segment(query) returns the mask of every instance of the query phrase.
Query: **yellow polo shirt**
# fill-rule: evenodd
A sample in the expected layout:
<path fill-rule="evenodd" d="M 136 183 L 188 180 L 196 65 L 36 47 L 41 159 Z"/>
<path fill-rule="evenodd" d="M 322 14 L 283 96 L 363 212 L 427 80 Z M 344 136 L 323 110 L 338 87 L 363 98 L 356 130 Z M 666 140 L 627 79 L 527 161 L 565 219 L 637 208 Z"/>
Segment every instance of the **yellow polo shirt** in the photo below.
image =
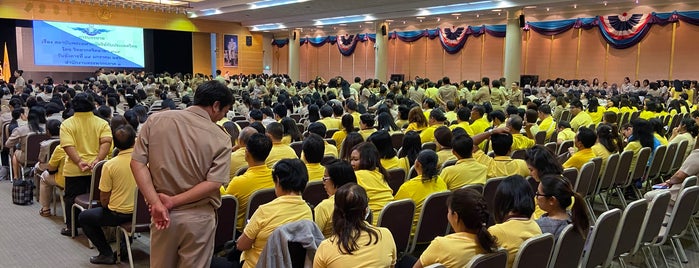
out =
<path fill-rule="evenodd" d="M 460 232 L 458 233 L 454 233 L 444 236 L 439 236 L 435 238 L 420 256 L 419 261 L 423 267 L 433 264 L 438 263 L 442 264 L 446 267 L 467 267 L 468 262 L 475 256 L 478 254 L 484 254 L 487 252 L 479 245 L 477 235 L 465 232 Z"/>
<path fill-rule="evenodd" d="M 513 151 L 523 149 L 528 149 L 534 146 L 535 145 L 535 141 L 534 140 L 527 137 L 520 133 L 515 133 L 517 134 L 512 134 L 513 142 L 511 147 L 511 151 Z"/>
<path fill-rule="evenodd" d="M 465 130 L 469 136 L 473 136 L 475 135 L 474 131 L 471 126 L 469 122 L 465 121 L 461 121 L 463 122 L 457 122 L 459 123 L 450 126 L 450 128 L 452 131 L 456 128 L 461 128 Z"/>
<path fill-rule="evenodd" d="M 355 111 L 356 112 L 353 112 L 349 115 L 352 115 L 353 119 L 353 123 L 355 128 L 359 128 L 360 126 L 360 116 L 362 115 Z"/>
<path fill-rule="evenodd" d="M 245 214 L 247 207 L 249 198 L 252 193 L 258 190 L 270 188 L 274 188 L 274 184 L 272 176 L 272 170 L 265 165 L 261 165 L 259 166 L 249 167 L 245 173 L 239 176 L 233 177 L 225 190 L 221 186 L 221 194 L 227 194 L 235 196 L 238 201 L 238 205 L 237 226 L 238 230 L 242 230 L 245 225 Z"/>
<path fill-rule="evenodd" d="M 434 133 L 437 128 L 443 126 L 443 124 L 436 124 L 438 125 L 433 125 L 428 127 L 421 132 L 420 135 L 422 143 L 431 142 L 435 142 L 435 140 Z"/>
<path fill-rule="evenodd" d="M 341 120 L 336 118 L 329 117 L 325 117 L 325 118 L 319 120 L 316 122 L 319 122 L 326 126 L 326 129 L 341 129 Z"/>
<path fill-rule="evenodd" d="M 119 154 L 105 163 L 103 167 L 99 187 L 100 191 L 111 193 L 109 200 L 108 208 L 112 211 L 127 214 L 133 213 L 135 196 L 135 191 L 137 187 L 133 174 L 130 167 L 132 148 L 130 148 L 119 152 Z"/>
<path fill-rule="evenodd" d="M 384 158 L 380 159 L 381 165 L 387 170 L 398 168 L 402 169 L 407 173 L 410 167 L 410 166 L 406 157 L 402 158 L 394 157 L 392 158 L 386 159 Z"/>
<path fill-rule="evenodd" d="M 356 267 L 394 267 L 397 259 L 397 250 L 391 232 L 386 228 L 369 226 L 380 235 L 377 243 L 370 243 L 370 235 L 366 232 L 361 232 L 357 241 L 358 249 L 351 254 L 345 254 L 341 252 L 338 246 L 339 240 L 335 235 L 321 242 L 316 252 L 313 262 L 313 268 L 333 268 Z M 374 237 L 372 241 L 377 241 Z"/>
<path fill-rule="evenodd" d="M 508 263 L 507 267 L 512 267 L 515 258 L 520 247 L 523 242 L 532 237 L 542 234 L 541 230 L 537 223 L 533 219 L 523 220 L 514 220 L 514 219 L 489 227 L 488 230 L 497 240 L 499 247 L 505 248 L 508 252 Z"/>
<path fill-rule="evenodd" d="M 309 182 L 314 181 L 321 181 L 324 176 L 325 171 L 325 167 L 323 166 L 319 163 L 306 163 L 306 167 L 308 172 L 308 180 Z"/>
<path fill-rule="evenodd" d="M 649 120 L 657 116 L 656 115 L 654 112 L 650 111 L 643 110 L 639 115 L 639 118 L 647 120 Z"/>
<path fill-rule="evenodd" d="M 597 112 L 592 113 L 594 112 L 587 111 L 591 118 L 593 123 L 596 124 L 600 123 L 602 121 L 604 113 L 606 112 L 606 109 L 604 107 L 600 106 L 597 107 Z"/>
<path fill-rule="evenodd" d="M 593 123 L 591 116 L 586 112 L 584 111 L 580 111 L 570 122 L 571 128 L 576 131 L 580 127 L 587 127 Z"/>
<path fill-rule="evenodd" d="M 606 111 L 618 113 L 617 114 L 621 113 L 620 112 L 620 111 L 618 107 L 608 107 L 607 106 Z"/>
<path fill-rule="evenodd" d="M 373 218 L 372 224 L 376 224 L 381 211 L 387 203 L 394 200 L 393 191 L 384 179 L 382 174 L 377 170 L 370 171 L 368 170 L 357 170 L 355 172 L 358 184 L 366 190 L 369 200 L 369 208 L 371 209 Z"/>
<path fill-rule="evenodd" d="M 430 194 L 447 190 L 447 184 L 439 177 L 428 182 L 422 182 L 422 176 L 419 175 L 403 183 L 395 195 L 395 200 L 405 199 L 407 198 L 412 199 L 416 206 L 415 212 L 413 218 L 412 233 L 414 233 L 425 200 Z"/>
<path fill-rule="evenodd" d="M 492 158 L 487 155 L 479 150 L 473 156 L 478 162 L 488 167 L 488 173 L 487 177 L 490 178 L 501 177 L 515 175 L 520 175 L 524 177 L 529 176 L 529 170 L 527 165 L 525 161 L 520 159 L 513 159 L 509 156 L 496 156 Z"/>
<path fill-rule="evenodd" d="M 240 168 L 249 166 L 245 159 L 246 148 L 240 148 L 232 153 L 231 154 L 230 179 L 231 178 L 232 179 Z"/>
<path fill-rule="evenodd" d="M 586 148 L 576 152 L 562 165 L 564 169 L 567 168 L 575 167 L 576 168 L 580 171 L 583 165 L 591 160 L 591 159 L 597 157 L 594 153 L 591 148 Z"/>
<path fill-rule="evenodd" d="M 372 134 L 377 131 L 375 128 L 371 128 L 367 129 L 359 130 L 358 134 L 359 133 L 363 138 L 365 142 L 369 137 Z"/>
<path fill-rule="evenodd" d="M 456 156 L 453 154 L 452 149 L 442 149 L 436 152 L 438 157 L 437 169 L 438 168 L 439 170 L 444 163 L 445 162 L 451 160 L 457 160 Z"/>
<path fill-rule="evenodd" d="M 460 188 L 466 185 L 473 184 L 485 184 L 487 177 L 488 167 L 478 162 L 473 158 L 465 158 L 457 161 L 455 165 L 447 167 L 441 171 L 440 176 L 446 184 L 448 189 L 452 191 Z"/>
<path fill-rule="evenodd" d="M 335 201 L 334 198 L 334 194 L 328 198 L 321 201 L 314 209 L 314 221 L 319 228 L 322 232 L 325 238 L 329 238 L 333 233 L 333 229 L 332 218 L 334 210 L 334 205 Z"/>
<path fill-rule="evenodd" d="M 56 184 L 64 188 L 65 186 L 65 178 L 63 174 L 65 159 L 67 156 L 63 148 L 58 145 L 54 150 L 48 163 L 48 165 L 58 168 L 56 174 L 55 172 L 54 177 Z"/>
<path fill-rule="evenodd" d="M 546 139 L 550 138 L 553 133 L 556 129 L 556 123 L 553 121 L 553 117 L 549 116 L 548 116 L 541 121 L 538 127 L 538 131 L 546 131 Z"/>
<path fill-rule="evenodd" d="M 661 145 L 663 145 L 667 146 L 669 144 L 667 139 L 664 137 L 655 132 L 653 133 L 655 134 L 653 134 L 655 138 L 659 141 Z"/>
<path fill-rule="evenodd" d="M 577 134 L 570 129 L 569 127 L 558 133 L 557 138 L 559 140 L 565 141 L 572 140 L 574 141 L 576 135 Z"/>
<path fill-rule="evenodd" d="M 83 161 L 90 163 L 94 161 L 98 155 L 100 146 L 99 139 L 103 138 L 112 137 L 110 126 L 106 121 L 96 116 L 91 112 L 76 112 L 73 117 L 67 119 L 61 124 L 60 131 L 60 147 L 74 147 Z M 69 157 L 65 157 L 63 176 L 68 177 L 87 176 L 91 175 L 91 171 L 89 170 L 83 172 Z"/>
<path fill-rule="evenodd" d="M 490 127 L 490 123 L 485 116 L 481 118 L 476 120 L 472 123 L 471 122 L 471 127 L 473 131 L 474 135 L 476 135 L 482 133 L 489 127 Z"/>
<path fill-rule="evenodd" d="M 342 149 L 341 148 L 343 142 L 347 135 L 347 131 L 346 133 L 344 130 L 341 130 L 337 131 L 333 134 L 332 139 L 335 140 L 335 141 L 337 145 L 337 149 L 338 151 Z M 327 149 L 327 146 L 326 147 Z"/>
<path fill-rule="evenodd" d="M 246 236 L 254 241 L 251 249 L 242 252 L 241 257 L 241 261 L 245 261 L 243 267 L 248 268 L 252 268 L 256 266 L 259 257 L 267 242 L 268 238 L 276 228 L 285 224 L 301 220 L 313 220 L 312 212 L 310 208 L 300 195 L 285 195 L 278 197 L 272 201 L 259 207 L 252 216 L 249 223 L 245 228 L 243 232 Z"/>
<path fill-rule="evenodd" d="M 334 146 L 336 145 L 329 144 L 326 140 L 325 145 L 324 155 L 331 155 L 336 158 L 339 158 L 339 152 L 338 147 Z"/>
<path fill-rule="evenodd" d="M 277 162 L 282 159 L 298 159 L 295 150 L 286 144 L 278 143 L 273 143 L 272 148 L 265 162 L 266 166 L 267 165 L 271 170 Z"/>
<path fill-rule="evenodd" d="M 451 123 L 452 122 L 456 120 L 457 120 L 457 116 L 456 112 L 452 111 L 449 111 L 444 114 L 447 119 L 447 121 Z"/>
<path fill-rule="evenodd" d="M 405 130 L 406 134 L 409 131 L 413 131 L 420 132 L 426 128 L 427 127 L 418 127 L 416 123 L 409 123 L 407 128 Z"/>

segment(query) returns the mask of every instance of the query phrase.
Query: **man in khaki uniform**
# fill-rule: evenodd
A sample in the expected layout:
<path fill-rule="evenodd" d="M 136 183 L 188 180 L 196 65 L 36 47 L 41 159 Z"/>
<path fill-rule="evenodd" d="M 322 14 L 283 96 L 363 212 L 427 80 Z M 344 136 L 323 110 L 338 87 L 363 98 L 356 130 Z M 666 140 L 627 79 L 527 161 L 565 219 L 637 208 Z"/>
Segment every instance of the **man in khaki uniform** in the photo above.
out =
<path fill-rule="evenodd" d="M 209 267 L 212 255 L 216 223 L 216 210 L 221 204 L 219 188 L 229 180 L 231 152 L 231 140 L 229 135 L 215 123 L 225 116 L 233 102 L 233 95 L 226 86 L 216 81 L 209 81 L 198 87 L 193 102 L 193 106 L 181 111 L 166 111 L 152 115 L 142 127 L 132 156 L 131 167 L 138 186 L 151 208 L 152 221 L 150 263 L 152 267 Z"/>

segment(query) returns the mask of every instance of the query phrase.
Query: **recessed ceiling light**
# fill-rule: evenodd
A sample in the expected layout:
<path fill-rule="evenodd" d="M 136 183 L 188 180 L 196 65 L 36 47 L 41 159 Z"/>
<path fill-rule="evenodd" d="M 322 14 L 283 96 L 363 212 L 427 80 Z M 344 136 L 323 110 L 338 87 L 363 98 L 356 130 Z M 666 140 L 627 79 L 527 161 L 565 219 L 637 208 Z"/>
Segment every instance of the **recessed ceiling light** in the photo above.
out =
<path fill-rule="evenodd" d="M 342 23 L 340 24 L 338 25 L 340 26 L 346 26 L 347 24 Z"/>
<path fill-rule="evenodd" d="M 548 7 L 547 6 L 546 11 L 550 11 L 550 8 Z"/>
<path fill-rule="evenodd" d="M 538 7 L 536 6 L 526 6 L 523 8 L 528 9 L 534 9 Z"/>
<path fill-rule="evenodd" d="M 456 16 L 460 16 L 462 14 L 460 13 L 454 13 L 450 15 Z"/>
<path fill-rule="evenodd" d="M 386 20 L 384 21 L 386 22 L 392 22 L 395 20 L 388 19 Z"/>
<path fill-rule="evenodd" d="M 323 28 L 323 26 L 322 25 L 318 25 L 318 26 L 315 27 L 317 28 Z"/>
<path fill-rule="evenodd" d="M 421 16 L 419 16 L 415 18 L 419 19 L 425 19 L 425 17 Z"/>
<path fill-rule="evenodd" d="M 608 2 L 607 1 L 603 1 L 604 6 L 607 6 Z"/>
<path fill-rule="evenodd" d="M 365 24 L 373 24 L 373 21 L 366 21 Z"/>
<path fill-rule="evenodd" d="M 499 9 L 494 9 L 491 11 L 496 12 L 500 12 L 503 10 Z"/>
<path fill-rule="evenodd" d="M 574 3 L 573 8 L 577 8 L 577 4 L 575 4 Z"/>
<path fill-rule="evenodd" d="M 479 18 L 480 16 L 480 14 L 476 14 L 476 17 Z"/>

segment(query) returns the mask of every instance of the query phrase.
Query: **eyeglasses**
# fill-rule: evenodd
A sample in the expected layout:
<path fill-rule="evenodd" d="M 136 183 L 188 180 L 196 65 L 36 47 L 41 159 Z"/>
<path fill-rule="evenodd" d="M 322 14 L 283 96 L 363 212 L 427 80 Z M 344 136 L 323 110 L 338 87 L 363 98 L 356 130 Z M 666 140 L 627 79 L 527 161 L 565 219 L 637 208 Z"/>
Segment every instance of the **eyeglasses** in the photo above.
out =
<path fill-rule="evenodd" d="M 323 182 L 325 182 L 331 179 L 330 177 L 326 176 L 325 175 L 322 179 Z"/>

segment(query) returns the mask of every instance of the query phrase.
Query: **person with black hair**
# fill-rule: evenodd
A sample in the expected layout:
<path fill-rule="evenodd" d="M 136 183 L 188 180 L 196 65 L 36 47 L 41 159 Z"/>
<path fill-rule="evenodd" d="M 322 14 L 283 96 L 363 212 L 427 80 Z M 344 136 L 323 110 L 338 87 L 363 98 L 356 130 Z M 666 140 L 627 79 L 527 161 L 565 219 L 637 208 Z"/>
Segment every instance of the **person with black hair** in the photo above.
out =
<path fill-rule="evenodd" d="M 452 145 L 452 151 L 458 160 L 455 165 L 444 168 L 439 175 L 447 185 L 448 189 L 453 191 L 469 184 L 485 184 L 487 177 L 488 167 L 476 161 L 472 156 L 474 145 L 474 140 L 467 135 L 454 135 L 451 143 Z"/>
<path fill-rule="evenodd" d="M 443 84 L 438 90 L 438 93 L 436 99 L 440 104 L 440 106 L 447 106 L 449 102 L 453 104 L 457 100 L 458 94 L 458 90 L 455 86 L 451 84 L 449 77 L 445 77 L 441 80 Z M 452 108 L 450 111 L 454 109 Z"/>
<path fill-rule="evenodd" d="M 553 234 L 555 239 L 558 239 L 561 232 L 568 224 L 573 224 L 573 230 L 584 238 L 587 237 L 587 232 L 591 223 L 588 217 L 588 209 L 582 196 L 574 191 L 573 187 L 569 181 L 560 175 L 549 174 L 542 177 L 535 194 L 536 203 L 539 208 L 547 212 L 535 221 L 541 229 L 542 233 L 549 233 Z M 572 206 L 569 214 L 566 209 Z"/>
<path fill-rule="evenodd" d="M 363 142 L 353 147 L 350 157 L 350 163 L 355 171 L 356 176 L 358 180 L 358 184 L 364 188 L 367 192 L 370 200 L 369 205 L 373 216 L 371 224 L 375 224 L 378 220 L 381 211 L 386 204 L 394 200 L 393 191 L 388 184 L 388 175 L 385 168 L 381 164 L 378 150 L 374 144 L 370 142 Z"/>
<path fill-rule="evenodd" d="M 317 268 L 332 267 L 343 267 L 349 264 L 356 267 L 393 267 L 396 263 L 398 255 L 393 237 L 387 228 L 371 226 L 366 220 L 371 203 L 370 195 L 361 186 L 354 183 L 348 183 L 337 189 L 335 196 L 335 205 L 332 217 L 332 236 L 320 243 L 314 257 L 313 266 Z"/>
<path fill-rule="evenodd" d="M 113 130 L 115 148 L 119 149 L 119 154 L 105 163 L 102 168 L 102 174 L 99 186 L 99 197 L 101 206 L 88 209 L 80 213 L 78 219 L 86 235 L 99 251 L 99 255 L 90 258 L 90 262 L 94 264 L 114 264 L 116 259 L 102 229 L 103 226 L 118 226 L 123 223 L 131 221 L 134 208 L 135 194 L 137 187 L 129 164 L 132 158 L 133 148 L 136 137 L 136 131 L 127 123 Z"/>
<path fill-rule="evenodd" d="M 284 130 L 284 134 L 280 142 L 284 144 L 289 144 L 293 142 L 302 141 L 303 137 L 301 132 L 298 128 L 295 120 L 289 117 L 285 117 L 280 120 Z"/>
<path fill-rule="evenodd" d="M 581 127 L 587 127 L 593 124 L 592 117 L 588 113 L 584 111 L 582 103 L 578 100 L 573 100 L 570 105 L 571 109 L 570 109 L 572 117 L 570 124 L 573 131 L 577 131 Z"/>
<path fill-rule="evenodd" d="M 27 124 L 15 128 L 5 142 L 5 148 L 14 148 L 14 153 L 11 157 L 14 178 L 19 178 L 20 174 L 20 166 L 27 162 L 25 148 L 27 148 L 27 137 L 32 134 L 46 133 L 46 125 L 45 109 L 41 106 L 35 106 L 30 108 L 27 120 Z"/>
<path fill-rule="evenodd" d="M 373 133 L 377 131 L 375 127 L 374 129 L 375 120 L 374 116 L 370 114 L 366 113 L 360 116 L 360 127 L 359 134 L 364 138 L 362 139 L 367 140 L 369 136 Z"/>
<path fill-rule="evenodd" d="M 453 124 L 449 127 L 452 131 L 456 128 L 461 128 L 463 129 L 471 136 L 475 135 L 474 131 L 469 122 L 471 114 L 471 110 L 467 107 L 460 107 L 456 112 L 457 119 L 456 117 L 457 124 Z"/>
<path fill-rule="evenodd" d="M 634 156 L 631 165 L 630 170 L 634 170 L 636 164 L 636 160 L 638 156 L 641 149 L 645 147 L 649 147 L 654 152 L 657 147 L 661 145 L 661 142 L 654 136 L 652 123 L 646 120 L 637 118 L 631 121 L 632 130 L 631 134 L 628 138 L 628 142 L 622 151 L 634 151 Z"/>
<path fill-rule="evenodd" d="M 325 167 L 320 164 L 323 159 L 324 155 L 325 146 L 323 138 L 317 134 L 311 133 L 303 140 L 302 149 L 302 159 L 304 160 L 308 173 L 309 181 L 317 181 L 321 180 L 325 172 Z"/>
<path fill-rule="evenodd" d="M 40 143 L 39 150 L 39 160 L 35 166 L 35 173 L 41 178 L 38 187 L 40 192 L 39 197 L 39 202 L 41 206 L 39 214 L 44 217 L 52 216 L 50 207 L 50 203 L 53 191 L 55 186 L 63 188 L 65 184 L 64 178 L 61 171 L 60 173 L 58 169 L 64 164 L 59 160 L 64 160 L 65 154 L 62 148 L 56 147 L 53 152 L 50 151 L 51 147 L 51 144 L 59 140 L 60 129 L 61 121 L 55 120 L 48 120 L 46 124 L 47 133 L 50 138 Z M 56 157 L 53 162 L 50 162 L 49 154 L 53 160 L 54 155 Z M 53 164 L 51 171 L 49 173 L 50 163 Z"/>
<path fill-rule="evenodd" d="M 326 129 L 340 129 L 341 127 L 341 119 L 333 117 L 334 112 L 332 107 L 330 105 L 326 104 L 327 105 L 323 105 L 320 109 L 320 116 L 323 118 L 317 121 L 325 125 Z"/>
<path fill-rule="evenodd" d="M 438 157 L 435 151 L 426 149 L 421 151 L 418 155 L 413 167 L 418 175 L 403 183 L 395 195 L 396 200 L 407 198 L 411 199 L 415 203 L 416 207 L 413 219 L 413 232 L 415 231 L 425 199 L 431 194 L 436 192 L 447 191 L 447 184 L 440 178 L 439 173 Z"/>
<path fill-rule="evenodd" d="M 439 236 L 434 239 L 421 255 L 414 267 L 419 268 L 426 267 L 435 263 L 439 263 L 447 267 L 466 267 L 472 258 L 479 254 L 486 254 L 495 252 L 499 246 L 494 236 L 491 235 L 486 226 L 490 218 L 490 213 L 487 207 L 487 202 L 480 193 L 472 189 L 458 189 L 453 191 L 447 200 L 448 211 L 447 216 L 448 221 L 454 233 L 443 236 Z"/>
<path fill-rule="evenodd" d="M 422 143 L 434 142 L 434 132 L 438 127 L 443 126 L 446 120 L 443 111 L 439 108 L 435 108 L 430 111 L 428 119 L 428 127 L 423 130 L 420 134 Z"/>
<path fill-rule="evenodd" d="M 489 86 L 490 84 L 490 79 L 487 77 L 483 77 L 481 81 L 481 85 L 476 92 L 473 97 L 473 102 L 477 104 L 481 104 L 481 105 L 487 102 L 490 102 L 491 98 L 491 90 Z"/>
<path fill-rule="evenodd" d="M 377 149 L 379 154 L 381 165 L 387 170 L 394 169 L 398 168 L 403 170 L 407 173 L 411 166 L 407 158 L 398 158 L 396 152 L 393 147 L 391 137 L 388 132 L 383 130 L 379 130 L 370 135 L 367 141 L 373 143 Z"/>
<path fill-rule="evenodd" d="M 471 116 L 470 114 L 471 122 L 471 126 L 474 135 L 480 134 L 480 133 L 484 132 L 487 128 L 491 127 L 491 123 L 488 120 L 485 107 L 480 105 L 475 105 L 471 111 Z"/>
<path fill-rule="evenodd" d="M 686 140 L 688 144 L 685 154 L 685 157 L 689 156 L 692 150 L 694 150 L 696 138 L 699 133 L 699 129 L 695 123 L 694 119 L 689 118 L 685 118 L 681 120 L 680 125 L 672 130 L 672 135 L 669 140 L 669 144 L 675 143 L 679 143 Z"/>
<path fill-rule="evenodd" d="M 301 196 L 308 182 L 308 174 L 306 168 L 301 160 L 297 159 L 281 159 L 275 167 L 272 173 L 272 178 L 277 198 L 266 204 L 260 206 L 253 214 L 245 227 L 241 236 L 237 239 L 236 248 L 242 252 L 241 259 L 243 263 L 242 267 L 248 268 L 255 267 L 261 254 L 267 243 L 267 240 L 276 228 L 285 224 L 301 220 L 313 220 L 312 212 L 310 208 Z"/>
<path fill-rule="evenodd" d="M 332 219 L 334 210 L 335 200 L 334 196 L 338 188 L 349 183 L 357 183 L 357 179 L 351 165 L 345 161 L 336 159 L 325 165 L 325 172 L 322 179 L 325 190 L 329 197 L 320 202 L 314 209 L 314 220 L 321 230 L 326 239 L 333 235 L 333 223 Z"/>
<path fill-rule="evenodd" d="M 496 157 L 490 157 L 481 150 L 479 150 L 473 153 L 473 157 L 480 163 L 488 167 L 488 178 L 501 177 L 505 176 L 518 175 L 525 177 L 529 175 L 529 170 L 525 161 L 520 159 L 513 159 L 510 157 L 511 149 L 513 142 L 513 135 L 508 132 L 508 128 L 498 128 L 477 135 L 473 137 L 474 142 L 480 142 L 486 139 L 490 139 L 491 147 Z"/>
<path fill-rule="evenodd" d="M 415 131 L 407 131 L 404 136 L 401 145 L 401 147 L 398 153 L 398 158 L 406 158 L 409 163 L 414 163 L 420 151 L 421 151 L 422 145 L 420 138 L 419 133 Z"/>
<path fill-rule="evenodd" d="M 380 112 L 382 113 L 378 114 L 377 120 L 378 128 L 379 130 L 383 130 L 392 133 L 396 133 L 401 131 L 401 128 L 398 126 L 396 124 L 389 112 Z"/>
<path fill-rule="evenodd" d="M 575 132 L 571 129 L 571 125 L 566 121 L 560 121 L 558 122 L 557 123 L 557 131 L 558 129 L 557 138 L 557 143 L 560 144 L 564 142 L 564 141 L 573 140 L 575 139 Z"/>
<path fill-rule="evenodd" d="M 293 148 L 291 148 L 289 144 L 285 144 L 282 142 L 284 133 L 284 127 L 281 123 L 273 122 L 266 127 L 266 134 L 272 139 L 273 145 L 271 152 L 267 158 L 266 163 L 269 168 L 273 169 L 275 163 L 282 159 L 290 158 L 293 159 L 298 159 L 297 155 Z"/>
<path fill-rule="evenodd" d="M 507 267 L 511 267 L 522 243 L 532 237 L 542 234 L 540 227 L 531 217 L 535 210 L 534 193 L 528 181 L 521 176 L 516 175 L 508 177 L 501 181 L 496 191 L 494 198 L 494 207 L 491 208 L 496 224 L 487 229 L 497 240 L 500 247 L 505 248 L 508 252 L 508 263 Z"/>
<path fill-rule="evenodd" d="M 574 145 L 577 150 L 576 152 L 572 153 L 573 147 L 569 152 L 571 155 L 569 159 L 562 165 L 564 169 L 573 167 L 580 171 L 583 165 L 591 160 L 591 159 L 596 157 L 595 153 L 592 151 L 591 147 L 594 146 L 597 140 L 597 136 L 593 130 L 589 128 L 585 127 L 580 127 L 576 136 L 575 137 Z"/>
<path fill-rule="evenodd" d="M 346 115 L 343 115 L 341 120 L 342 124 L 342 128 L 334 133 L 332 137 L 332 139 L 336 142 L 338 149 L 338 151 L 342 151 L 342 145 L 344 140 L 350 132 L 355 132 L 355 126 L 354 122 L 355 118 L 353 115 L 349 114 L 344 114 Z"/>

